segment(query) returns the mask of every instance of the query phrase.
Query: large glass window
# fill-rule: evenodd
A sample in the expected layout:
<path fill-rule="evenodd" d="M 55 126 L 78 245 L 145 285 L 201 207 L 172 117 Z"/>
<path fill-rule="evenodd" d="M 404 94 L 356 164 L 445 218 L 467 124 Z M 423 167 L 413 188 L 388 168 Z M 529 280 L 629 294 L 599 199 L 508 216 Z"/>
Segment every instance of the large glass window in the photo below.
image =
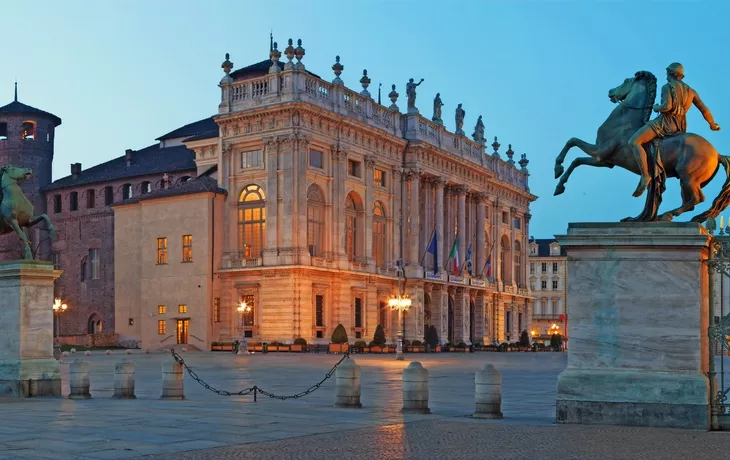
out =
<path fill-rule="evenodd" d="M 243 253 L 245 257 L 260 257 L 265 243 L 266 222 L 265 195 L 262 189 L 256 185 L 247 185 L 240 194 L 239 201 L 238 219 L 239 225 L 239 250 Z"/>
<path fill-rule="evenodd" d="M 307 196 L 307 239 L 310 255 L 319 257 L 323 256 L 324 249 L 325 221 L 325 204 L 324 197 L 320 188 L 316 185 L 310 185 Z"/>
<path fill-rule="evenodd" d="M 381 201 L 376 201 L 373 206 L 373 232 L 373 257 L 377 266 L 381 266 L 385 261 L 386 233 L 386 219 L 384 207 Z"/>

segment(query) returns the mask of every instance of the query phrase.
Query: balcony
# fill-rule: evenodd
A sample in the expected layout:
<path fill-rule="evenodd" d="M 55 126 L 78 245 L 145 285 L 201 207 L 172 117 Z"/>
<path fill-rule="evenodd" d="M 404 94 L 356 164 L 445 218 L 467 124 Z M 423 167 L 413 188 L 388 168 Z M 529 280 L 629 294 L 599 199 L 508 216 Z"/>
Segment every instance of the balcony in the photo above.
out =
<path fill-rule="evenodd" d="M 238 269 L 259 267 L 263 266 L 263 259 L 260 257 L 248 257 L 242 252 L 228 252 L 223 254 L 222 269 Z"/>

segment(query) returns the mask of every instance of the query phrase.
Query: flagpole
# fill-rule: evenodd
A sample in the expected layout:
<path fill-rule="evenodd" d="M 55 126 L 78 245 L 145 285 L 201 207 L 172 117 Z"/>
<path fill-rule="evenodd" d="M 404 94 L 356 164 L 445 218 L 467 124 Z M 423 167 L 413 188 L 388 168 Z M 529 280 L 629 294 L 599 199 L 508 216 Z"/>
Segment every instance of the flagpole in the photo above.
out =
<path fill-rule="evenodd" d="M 450 251 L 444 266 L 443 269 L 448 272 L 448 264 L 451 259 L 451 253 L 453 248 L 454 243 L 452 242 L 451 248 L 452 248 Z M 457 232 L 454 242 L 456 242 L 458 239 L 459 232 Z"/>
<path fill-rule="evenodd" d="M 489 260 L 492 249 L 494 245 L 494 243 L 493 241 L 489 248 L 489 250 L 485 259 L 485 263 L 480 273 L 479 278 L 481 278 L 481 276 L 484 272 L 486 269 L 487 263 Z"/>
<path fill-rule="evenodd" d="M 432 232 L 432 235 L 428 241 L 428 243 L 424 252 L 421 259 L 420 265 L 423 266 L 423 263 L 425 259 L 426 254 L 428 253 L 428 249 L 430 246 L 431 241 L 432 241 L 435 234 L 435 226 Z"/>
<path fill-rule="evenodd" d="M 472 243 L 470 243 L 469 247 L 464 255 L 464 263 L 463 261 L 461 268 L 460 266 L 460 271 L 459 276 L 462 276 L 464 271 L 464 268 L 466 264 L 466 257 L 469 253 L 469 252 L 472 248 Z"/>

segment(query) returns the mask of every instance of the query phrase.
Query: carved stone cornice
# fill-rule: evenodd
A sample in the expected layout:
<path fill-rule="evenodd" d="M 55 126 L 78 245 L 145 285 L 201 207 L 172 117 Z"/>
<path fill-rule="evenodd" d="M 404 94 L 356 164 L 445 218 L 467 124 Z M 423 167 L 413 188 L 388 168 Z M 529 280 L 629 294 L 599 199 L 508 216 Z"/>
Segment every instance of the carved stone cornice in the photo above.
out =
<path fill-rule="evenodd" d="M 459 196 L 463 196 L 467 194 L 469 192 L 469 188 L 465 186 L 461 185 L 456 185 L 458 186 L 453 187 L 454 193 Z"/>

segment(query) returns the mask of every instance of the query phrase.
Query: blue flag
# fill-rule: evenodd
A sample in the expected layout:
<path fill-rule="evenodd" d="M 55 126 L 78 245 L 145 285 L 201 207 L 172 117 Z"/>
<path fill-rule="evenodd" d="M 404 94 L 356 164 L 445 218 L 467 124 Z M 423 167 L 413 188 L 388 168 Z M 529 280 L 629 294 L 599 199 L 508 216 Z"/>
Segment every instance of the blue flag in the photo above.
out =
<path fill-rule="evenodd" d="M 466 263 L 466 269 L 469 276 L 472 276 L 472 248 L 471 243 L 469 247 L 470 248 L 468 248 L 465 261 Z"/>
<path fill-rule="evenodd" d="M 438 274 L 439 267 L 438 260 L 438 254 L 437 235 L 435 231 L 434 231 L 433 235 L 429 244 L 426 250 L 427 253 L 431 253 L 433 256 L 434 267 L 433 272 L 435 275 Z"/>

